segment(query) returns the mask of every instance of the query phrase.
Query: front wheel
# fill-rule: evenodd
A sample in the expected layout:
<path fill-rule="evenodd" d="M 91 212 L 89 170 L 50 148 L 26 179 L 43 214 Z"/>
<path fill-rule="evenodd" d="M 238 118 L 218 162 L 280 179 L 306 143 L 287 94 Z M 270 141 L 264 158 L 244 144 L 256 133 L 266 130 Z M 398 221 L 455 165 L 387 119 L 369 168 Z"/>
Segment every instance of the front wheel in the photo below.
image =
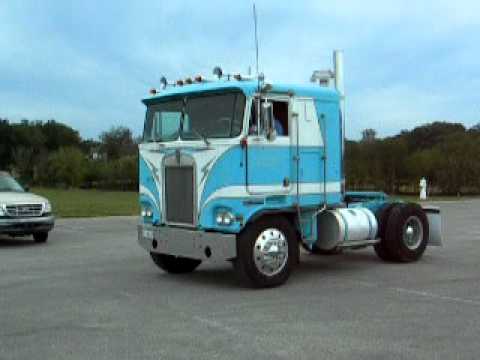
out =
<path fill-rule="evenodd" d="M 234 261 L 234 267 L 237 275 L 244 284 L 257 288 L 271 287 L 280 285 L 286 282 L 290 275 L 293 268 L 297 262 L 299 250 L 297 238 L 295 232 L 290 223 L 286 218 L 280 216 L 276 217 L 271 216 L 263 218 L 253 223 L 249 224 L 237 238 L 237 257 Z"/>
<path fill-rule="evenodd" d="M 177 274 L 193 272 L 201 263 L 201 260 L 192 259 L 188 258 L 178 257 L 171 255 L 164 254 L 150 253 L 152 259 L 155 264 L 160 268 L 165 271 L 169 273 Z"/>

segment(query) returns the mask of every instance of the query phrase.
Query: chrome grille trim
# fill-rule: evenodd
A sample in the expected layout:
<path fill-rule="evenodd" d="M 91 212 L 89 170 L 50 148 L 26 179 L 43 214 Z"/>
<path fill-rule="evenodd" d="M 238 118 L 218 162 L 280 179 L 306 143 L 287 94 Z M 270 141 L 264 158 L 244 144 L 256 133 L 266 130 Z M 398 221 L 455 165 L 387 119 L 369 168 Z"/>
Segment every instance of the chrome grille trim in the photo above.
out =
<path fill-rule="evenodd" d="M 15 205 L 7 205 L 5 208 L 7 216 L 12 217 L 38 217 L 42 215 L 43 208 L 43 204 L 17 204 Z"/>

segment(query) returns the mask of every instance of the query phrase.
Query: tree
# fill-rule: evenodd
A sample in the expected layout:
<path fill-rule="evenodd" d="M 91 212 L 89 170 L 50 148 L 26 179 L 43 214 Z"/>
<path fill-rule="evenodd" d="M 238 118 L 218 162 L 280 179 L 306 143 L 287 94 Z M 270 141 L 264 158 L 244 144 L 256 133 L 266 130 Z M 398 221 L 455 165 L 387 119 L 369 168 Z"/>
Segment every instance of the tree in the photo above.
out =
<path fill-rule="evenodd" d="M 480 133 L 480 122 L 470 128 L 470 131 L 476 132 Z"/>
<path fill-rule="evenodd" d="M 13 135 L 12 130 L 10 125 L 8 119 L 0 119 L 0 171 L 9 169 L 13 161 L 13 146 L 14 148 Z"/>
<path fill-rule="evenodd" d="M 79 147 L 81 143 L 81 138 L 78 132 L 70 127 L 60 123 L 58 123 L 54 120 L 50 120 L 41 125 L 41 130 L 45 139 L 45 144 L 46 148 L 50 151 L 54 151 L 60 148 L 65 147 Z"/>
<path fill-rule="evenodd" d="M 365 142 L 371 142 L 375 141 L 376 137 L 376 131 L 373 129 L 369 128 L 362 131 L 362 141 Z"/>
<path fill-rule="evenodd" d="M 100 137 L 102 145 L 101 146 L 102 151 L 106 156 L 108 160 L 114 160 L 126 155 L 132 155 L 136 153 L 137 149 L 136 145 L 133 139 L 131 130 L 127 128 L 123 127 L 113 127 L 108 131 L 102 133 Z"/>
<path fill-rule="evenodd" d="M 79 187 L 83 182 L 86 170 L 86 160 L 84 154 L 78 149 L 74 147 L 68 147 L 64 148 L 61 148 L 49 156 L 46 167 L 42 172 L 42 183 L 49 185 L 61 185 L 65 187 Z"/>
<path fill-rule="evenodd" d="M 447 137 L 453 134 L 465 132 L 465 127 L 461 124 L 457 123 L 439 122 L 434 122 L 417 127 L 411 131 L 404 131 L 399 135 L 406 139 L 410 152 L 421 149 L 429 149 L 440 143 L 444 142 Z"/>

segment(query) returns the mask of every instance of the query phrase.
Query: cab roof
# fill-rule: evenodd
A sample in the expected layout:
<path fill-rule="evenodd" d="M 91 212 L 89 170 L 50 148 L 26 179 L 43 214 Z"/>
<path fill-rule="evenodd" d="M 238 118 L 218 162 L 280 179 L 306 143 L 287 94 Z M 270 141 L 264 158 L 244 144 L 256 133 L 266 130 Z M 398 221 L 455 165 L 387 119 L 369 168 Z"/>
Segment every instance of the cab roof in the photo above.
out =
<path fill-rule="evenodd" d="M 156 102 L 162 98 L 179 96 L 185 94 L 191 94 L 205 92 L 225 91 L 229 90 L 242 92 L 247 96 L 251 96 L 258 91 L 258 81 L 219 80 L 215 81 L 189 84 L 181 86 L 170 86 L 150 97 L 143 100 L 143 103 L 147 105 Z M 303 97 L 309 97 L 329 101 L 339 101 L 339 93 L 334 89 L 323 87 L 313 84 L 291 84 L 271 83 L 271 88 L 267 93 L 292 93 L 296 96 Z"/>

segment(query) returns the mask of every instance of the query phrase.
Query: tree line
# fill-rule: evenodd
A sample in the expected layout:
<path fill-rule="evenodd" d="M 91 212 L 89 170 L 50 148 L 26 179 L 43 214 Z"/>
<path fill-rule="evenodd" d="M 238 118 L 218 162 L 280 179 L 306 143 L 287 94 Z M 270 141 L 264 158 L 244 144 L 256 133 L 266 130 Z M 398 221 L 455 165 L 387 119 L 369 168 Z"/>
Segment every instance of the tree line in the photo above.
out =
<path fill-rule="evenodd" d="M 347 189 L 358 190 L 366 190 L 381 189 L 391 194 L 408 193 L 417 193 L 420 179 L 425 176 L 429 184 L 431 194 L 447 194 L 451 195 L 466 194 L 480 194 L 480 123 L 467 130 L 463 124 L 444 122 L 435 122 L 417 127 L 410 131 L 401 131 L 398 135 L 381 139 L 376 139 L 376 132 L 373 128 L 364 130 L 361 141 L 346 141 L 346 171 Z"/>
<path fill-rule="evenodd" d="M 98 140 L 88 139 L 82 139 L 79 132 L 64 124 L 51 120 L 45 122 L 24 120 L 19 123 L 12 123 L 7 119 L 0 119 L 0 170 L 6 170 L 11 172 L 24 184 L 39 186 L 60 187 L 75 187 L 109 189 L 135 190 L 138 186 L 138 154 L 137 147 L 138 139 L 134 139 L 131 131 L 123 127 L 116 127 L 101 134 Z"/>
<path fill-rule="evenodd" d="M 417 127 L 409 131 L 405 130 L 394 136 L 383 138 L 377 138 L 375 129 L 364 129 L 361 140 L 346 140 L 345 167 L 347 190 L 381 190 L 393 194 L 418 192 L 418 182 L 423 177 L 427 178 L 430 188 L 430 193 L 445 194 L 480 194 L 480 124 L 468 129 L 461 123 L 435 122 Z M 140 139 L 135 139 L 129 129 L 124 127 L 116 127 L 102 133 L 97 140 L 91 139 L 82 139 L 78 132 L 67 125 L 51 120 L 45 122 L 24 120 L 19 123 L 13 123 L 0 118 L 0 170 L 9 170 L 25 184 L 58 187 L 74 187 L 133 190 L 138 188 L 138 153 L 137 146 Z"/>

